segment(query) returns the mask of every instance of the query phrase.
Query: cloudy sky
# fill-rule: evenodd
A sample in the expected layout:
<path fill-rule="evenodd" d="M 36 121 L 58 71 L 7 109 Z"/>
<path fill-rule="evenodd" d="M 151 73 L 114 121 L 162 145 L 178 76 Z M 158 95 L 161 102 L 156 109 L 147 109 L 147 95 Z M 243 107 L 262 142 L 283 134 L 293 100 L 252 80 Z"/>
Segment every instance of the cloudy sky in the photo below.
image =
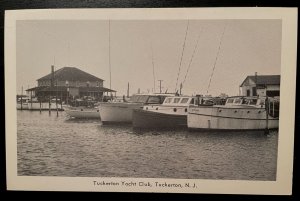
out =
<path fill-rule="evenodd" d="M 177 90 L 180 84 L 184 82 L 182 92 L 187 95 L 198 94 L 206 94 L 217 95 L 224 93 L 231 95 L 238 95 L 240 85 L 247 75 L 252 75 L 256 72 L 262 75 L 280 74 L 281 50 L 281 20 L 154 20 L 110 20 L 110 43 L 111 65 L 109 66 L 109 24 L 107 20 L 58 20 L 27 20 L 25 21 L 17 21 L 17 93 L 21 93 L 21 87 L 26 88 L 37 86 L 37 79 L 49 73 L 52 65 L 57 69 L 67 66 L 76 67 L 105 80 L 103 86 L 109 88 L 109 68 L 111 69 L 111 88 L 117 91 L 117 95 L 126 94 L 128 81 L 130 85 L 130 94 L 137 92 L 140 87 L 141 92 L 159 92 L 159 84 L 158 80 L 162 80 L 162 91 L 174 92 L 177 84 Z M 213 71 L 215 60 L 217 62 Z M 218 54 L 220 42 L 221 46 Z"/>

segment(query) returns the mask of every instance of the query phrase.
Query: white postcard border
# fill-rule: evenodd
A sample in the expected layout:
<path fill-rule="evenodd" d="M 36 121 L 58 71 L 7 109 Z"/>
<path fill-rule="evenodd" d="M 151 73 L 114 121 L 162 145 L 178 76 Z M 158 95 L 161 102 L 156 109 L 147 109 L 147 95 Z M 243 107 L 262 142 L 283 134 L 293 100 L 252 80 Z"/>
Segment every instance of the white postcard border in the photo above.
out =
<path fill-rule="evenodd" d="M 120 192 L 160 192 L 183 193 L 205 193 L 228 194 L 257 194 L 290 195 L 292 192 L 292 178 L 294 135 L 295 101 L 296 82 L 297 28 L 297 9 L 293 8 L 170 8 L 166 9 L 149 8 L 147 9 L 47 9 L 8 11 L 5 12 L 5 87 L 6 140 L 7 190 L 77 191 L 97 191 Z M 277 181 L 257 181 L 223 180 L 183 179 L 145 178 L 126 178 L 70 177 L 17 176 L 17 150 L 16 105 L 15 101 L 16 93 L 16 20 L 99 20 L 102 19 L 115 19 L 128 20 L 137 19 L 141 20 L 168 19 L 282 19 L 282 47 L 281 70 L 281 98 L 278 152 Z M 195 188 L 187 187 L 156 187 L 156 182 L 160 183 L 179 184 L 186 185 L 186 183 L 191 186 L 195 184 Z M 119 183 L 119 185 L 100 185 L 102 181 Z M 123 182 L 136 182 L 137 186 L 126 186 Z M 145 185 L 150 183 L 152 187 Z"/>

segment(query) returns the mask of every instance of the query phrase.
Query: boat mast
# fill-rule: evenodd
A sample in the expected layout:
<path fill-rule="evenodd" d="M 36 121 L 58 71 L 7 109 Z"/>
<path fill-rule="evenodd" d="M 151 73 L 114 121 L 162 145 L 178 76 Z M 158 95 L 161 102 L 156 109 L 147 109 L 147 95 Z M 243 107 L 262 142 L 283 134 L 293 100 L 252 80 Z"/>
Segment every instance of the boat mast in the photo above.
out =
<path fill-rule="evenodd" d="M 183 81 L 181 86 L 183 89 L 183 86 L 186 80 L 187 76 L 188 73 L 192 62 L 194 57 L 194 55 L 198 46 L 198 44 L 201 32 L 202 32 L 202 28 L 200 32 L 198 35 L 195 47 L 194 48 L 190 61 L 188 67 Z"/>
<path fill-rule="evenodd" d="M 222 42 L 226 27 L 226 26 L 225 24 L 222 35 L 221 36 L 218 49 L 216 57 L 214 63 L 212 71 L 208 85 L 206 94 L 208 95 L 209 90 L 211 82 L 214 72 L 218 58 L 220 51 L 220 47 L 221 49 Z"/>
<path fill-rule="evenodd" d="M 128 81 L 127 94 L 127 98 L 129 98 L 129 83 Z"/>
<path fill-rule="evenodd" d="M 164 80 L 158 80 L 160 84 L 160 93 L 162 93 L 162 91 L 161 82 Z"/>
<path fill-rule="evenodd" d="M 183 55 L 185 47 L 187 35 L 188 30 L 189 26 L 189 21 L 188 19 L 187 26 L 185 36 L 184 42 L 183 45 L 181 57 L 178 71 L 177 80 L 176 79 L 175 93 L 176 93 L 178 81 L 180 73 L 182 63 Z"/>
<path fill-rule="evenodd" d="M 152 59 L 153 74 L 153 80 L 154 94 L 156 92 L 155 85 L 155 76 L 154 61 L 154 56 L 152 42 L 151 40 L 151 45 Z"/>
<path fill-rule="evenodd" d="M 109 30 L 109 69 L 110 83 L 110 91 L 111 89 L 111 59 L 110 50 L 111 52 L 110 48 L 111 50 L 110 45 L 110 21 L 110 19 L 108 25 L 109 25 L 108 29 L 109 27 L 108 32 Z M 111 94 L 112 97 L 112 92 L 110 92 Z"/>

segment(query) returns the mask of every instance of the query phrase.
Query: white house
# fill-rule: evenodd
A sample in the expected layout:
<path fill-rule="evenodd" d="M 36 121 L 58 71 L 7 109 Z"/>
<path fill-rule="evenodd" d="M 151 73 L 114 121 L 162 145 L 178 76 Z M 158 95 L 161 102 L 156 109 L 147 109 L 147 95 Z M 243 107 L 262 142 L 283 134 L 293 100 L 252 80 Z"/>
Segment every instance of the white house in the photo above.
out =
<path fill-rule="evenodd" d="M 251 76 L 247 76 L 240 86 L 240 94 L 243 96 L 269 96 L 273 97 L 276 96 L 280 96 L 280 75 L 255 75 Z"/>

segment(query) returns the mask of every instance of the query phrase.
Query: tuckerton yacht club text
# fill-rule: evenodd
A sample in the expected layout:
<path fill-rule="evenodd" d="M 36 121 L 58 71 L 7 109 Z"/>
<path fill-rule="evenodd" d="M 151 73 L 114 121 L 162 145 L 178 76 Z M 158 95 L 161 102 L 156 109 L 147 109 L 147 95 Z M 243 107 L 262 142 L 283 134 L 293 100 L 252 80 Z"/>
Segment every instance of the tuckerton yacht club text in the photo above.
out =
<path fill-rule="evenodd" d="M 115 182 L 111 181 L 110 182 L 102 181 L 93 181 L 93 185 L 96 186 L 114 186 L 133 187 L 157 187 L 176 188 L 197 188 L 196 184 L 194 183 L 184 182 L 186 183 L 176 183 L 160 182 L 154 181 L 156 182 L 152 182 L 146 181 L 148 182 L 141 181 L 137 182 L 129 181 L 130 182 L 126 181 Z"/>

